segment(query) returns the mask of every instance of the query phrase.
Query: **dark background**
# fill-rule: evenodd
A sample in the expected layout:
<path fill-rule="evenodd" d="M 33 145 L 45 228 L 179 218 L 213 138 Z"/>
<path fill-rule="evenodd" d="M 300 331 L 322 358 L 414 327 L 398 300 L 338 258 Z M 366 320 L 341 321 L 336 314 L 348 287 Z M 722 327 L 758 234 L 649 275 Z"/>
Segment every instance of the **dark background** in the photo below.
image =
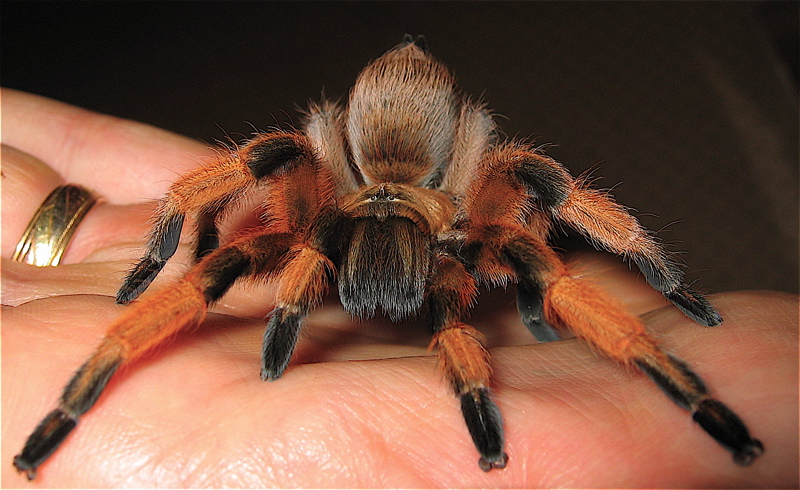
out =
<path fill-rule="evenodd" d="M 557 144 L 547 152 L 567 165 L 576 175 L 593 168 L 600 187 L 613 187 L 616 198 L 633 209 L 647 227 L 656 230 L 689 267 L 688 279 L 707 292 L 741 289 L 798 290 L 798 2 L 671 2 L 379 3 L 143 2 L 61 3 L 4 1 L 0 6 L 2 28 L 1 85 L 33 92 L 105 113 L 146 122 L 211 143 L 231 136 L 238 141 L 256 129 L 299 121 L 295 110 L 321 95 L 345 96 L 360 68 L 399 41 L 404 33 L 425 34 L 431 51 L 453 70 L 465 91 L 483 97 L 501 117 L 499 121 L 506 134 Z"/>

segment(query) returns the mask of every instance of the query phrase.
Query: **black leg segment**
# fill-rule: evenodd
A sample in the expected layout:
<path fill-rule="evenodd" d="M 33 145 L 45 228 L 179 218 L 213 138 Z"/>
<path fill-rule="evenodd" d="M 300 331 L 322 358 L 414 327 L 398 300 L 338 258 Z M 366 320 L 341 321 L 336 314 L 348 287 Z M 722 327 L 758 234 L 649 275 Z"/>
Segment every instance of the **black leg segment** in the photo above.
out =
<path fill-rule="evenodd" d="M 748 466 L 764 452 L 763 444 L 758 440 L 751 437 L 747 428 L 739 417 L 735 413 L 722 403 L 713 399 L 706 399 L 699 404 L 693 415 L 693 419 L 716 440 L 733 453 L 734 462 L 742 466 Z"/>
<path fill-rule="evenodd" d="M 117 304 L 127 304 L 134 300 L 148 287 L 177 249 L 185 216 L 181 214 L 176 214 L 162 220 L 156 225 L 148 245 L 148 252 L 134 268 L 127 275 L 117 294 L 116 300 Z"/>
<path fill-rule="evenodd" d="M 198 215 L 197 230 L 197 234 L 198 238 L 195 253 L 196 261 L 207 255 L 219 247 L 219 241 L 218 230 L 216 224 L 216 219 L 217 213 L 208 211 L 203 211 Z"/>
<path fill-rule="evenodd" d="M 683 274 L 673 262 L 665 259 L 661 264 L 657 264 L 642 255 L 634 254 L 630 256 L 652 287 L 661 293 L 686 315 L 698 324 L 709 327 L 716 326 L 722 323 L 722 318 L 704 297 L 683 283 Z"/>
<path fill-rule="evenodd" d="M 287 133 L 275 133 L 256 142 L 251 143 L 246 149 L 246 158 L 247 166 L 254 177 L 260 179 L 274 174 L 302 157 L 307 158 L 311 157 L 310 151 L 302 142 L 298 135 Z"/>
<path fill-rule="evenodd" d="M 710 327 L 716 326 L 722 323 L 723 320 L 719 314 L 704 297 L 687 286 L 682 284 L 673 291 L 664 292 L 664 296 L 668 299 L 679 309 L 690 318 L 699 324 Z"/>
<path fill-rule="evenodd" d="M 280 308 L 276 308 L 269 321 L 263 341 L 261 379 L 266 380 L 274 380 L 280 377 L 288 365 L 298 339 L 301 322 L 301 316 L 297 314 L 291 314 Z"/>
<path fill-rule="evenodd" d="M 480 454 L 479 465 L 483 471 L 489 471 L 494 468 L 502 469 L 506 466 L 508 458 L 503 451 L 504 444 L 503 437 L 502 417 L 498 408 L 491 399 L 487 388 L 480 388 L 461 395 L 461 408 L 467 426 L 474 443 Z"/>
<path fill-rule="evenodd" d="M 521 282 L 517 286 L 517 307 L 523 322 L 530 332 L 535 336 L 538 341 L 543 343 L 560 340 L 561 338 L 558 332 L 544 319 L 543 310 L 543 299 L 540 288 Z"/>
<path fill-rule="evenodd" d="M 13 463 L 18 472 L 24 472 L 29 481 L 35 479 L 38 466 L 48 458 L 60 445 L 77 424 L 77 418 L 69 415 L 59 408 L 54 410 L 49 413 L 30 436 L 21 453 L 14 457 Z"/>
<path fill-rule="evenodd" d="M 29 480 L 33 480 L 36 476 L 36 471 L 39 465 L 43 462 L 56 450 L 77 425 L 79 417 L 94 405 L 106 385 L 121 363 L 121 359 L 106 359 L 102 357 L 98 359 L 92 358 L 77 371 L 63 393 L 58 407 L 47 415 L 29 437 L 21 453 L 15 456 L 13 463 L 19 472 L 24 472 Z"/>

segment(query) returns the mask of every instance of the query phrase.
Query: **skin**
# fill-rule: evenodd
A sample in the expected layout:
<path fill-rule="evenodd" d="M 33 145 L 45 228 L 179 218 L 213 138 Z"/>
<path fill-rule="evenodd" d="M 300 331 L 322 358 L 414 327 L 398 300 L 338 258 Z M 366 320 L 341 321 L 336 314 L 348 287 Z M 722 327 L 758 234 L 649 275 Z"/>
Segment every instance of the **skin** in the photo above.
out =
<path fill-rule="evenodd" d="M 90 112 L 36 96 L 6 89 L 2 91 L 3 132 L 2 255 L 2 486 L 7 487 L 463 487 L 796 487 L 798 483 L 798 297 L 777 292 L 729 292 L 708 297 L 726 321 L 711 330 L 692 323 L 617 259 L 603 254 L 578 254 L 568 257 L 571 264 L 625 302 L 673 353 L 687 361 L 707 382 L 713 394 L 740 414 L 767 452 L 750 467 L 742 468 L 644 376 L 598 356 L 576 339 L 538 345 L 517 318 L 513 290 L 482 293 L 470 322 L 487 335 L 493 358 L 493 395 L 505 418 L 507 469 L 481 472 L 456 401 L 437 373 L 425 326 L 409 320 L 396 327 L 383 318 L 354 323 L 332 297 L 309 318 L 289 369 L 279 381 L 261 382 L 258 373 L 262 333 L 273 299 L 271 285 L 236 285 L 195 333 L 183 335 L 121 371 L 59 450 L 42 467 L 32 484 L 10 464 L 37 423 L 54 405 L 64 385 L 102 337 L 105 328 L 123 309 L 113 299 L 125 271 L 140 256 L 154 203 L 176 176 L 216 155 L 200 143 L 151 127 Z M 62 182 L 83 184 L 104 198 L 81 224 L 59 268 L 34 268 L 9 260 L 27 222 L 50 191 Z M 189 246 L 184 244 L 151 289 L 162 288 L 186 269 Z"/>

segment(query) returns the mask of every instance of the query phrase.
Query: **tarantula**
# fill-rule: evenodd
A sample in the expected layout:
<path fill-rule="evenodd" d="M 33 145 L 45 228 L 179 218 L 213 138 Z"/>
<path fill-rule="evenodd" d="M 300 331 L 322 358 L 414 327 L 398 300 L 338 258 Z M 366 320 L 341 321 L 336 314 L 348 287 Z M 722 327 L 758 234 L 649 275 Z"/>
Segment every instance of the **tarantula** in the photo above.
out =
<path fill-rule="evenodd" d="M 415 314 L 428 321 L 441 368 L 460 402 L 466 425 L 478 451 L 480 468 L 486 471 L 507 466 L 501 415 L 490 394 L 490 359 L 477 330 L 464 321 L 482 285 L 492 287 L 516 282 L 518 306 L 524 323 L 540 342 L 560 339 L 560 329 L 569 329 L 606 356 L 644 371 L 676 404 L 692 412 L 694 420 L 733 455 L 736 464 L 748 465 L 763 452 L 763 446 L 728 407 L 709 396 L 702 380 L 683 362 L 660 349 L 641 323 L 599 288 L 574 275 L 548 243 L 555 224 L 575 229 L 597 246 L 633 261 L 653 286 L 695 322 L 710 327 L 723 321 L 707 300 L 684 284 L 681 271 L 654 238 L 622 207 L 605 194 L 572 177 L 563 166 L 527 143 L 499 140 L 495 123 L 484 105 L 460 94 L 449 71 L 426 51 L 422 37 L 406 39 L 366 67 L 357 78 L 345 108 L 327 101 L 311 107 L 303 130 L 260 133 L 226 158 L 179 177 L 159 205 L 145 255 L 127 276 L 117 295 L 117 303 L 130 303 L 144 291 L 177 249 L 185 216 L 196 217 L 196 262 L 181 280 L 135 303 L 110 327 L 100 345 L 69 382 L 56 408 L 40 423 L 13 464 L 33 480 L 38 466 L 47 459 L 93 404 L 117 369 L 182 331 L 202 321 L 208 308 L 240 278 L 270 278 L 277 286 L 276 305 L 267 322 L 261 359 L 261 378 L 277 380 L 288 366 L 304 317 L 318 305 L 330 284 L 336 281 L 344 310 L 357 317 L 371 317 L 379 308 L 394 321 Z M 229 207 L 250 191 L 267 186 L 263 223 L 220 246 L 217 226 Z"/>

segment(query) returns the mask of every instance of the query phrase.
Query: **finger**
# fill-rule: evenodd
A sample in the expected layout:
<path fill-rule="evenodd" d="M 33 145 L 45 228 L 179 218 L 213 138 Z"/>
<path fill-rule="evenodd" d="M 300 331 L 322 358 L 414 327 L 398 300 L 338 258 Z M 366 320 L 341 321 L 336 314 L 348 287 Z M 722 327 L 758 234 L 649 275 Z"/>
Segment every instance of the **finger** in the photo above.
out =
<path fill-rule="evenodd" d="M 61 296 L 67 297 L 82 294 L 113 297 L 124 273 L 124 262 L 101 262 L 76 266 L 63 265 L 56 267 L 37 267 L 8 260 L 4 258 L 2 263 L 3 273 L 3 296 L 2 301 L 4 306 L 18 306 L 33 301 Z"/>
<path fill-rule="evenodd" d="M 197 166 L 206 158 L 216 158 L 213 151 L 199 142 L 147 125 L 96 113 L 38 96 L 4 88 L 2 92 L 3 128 L 2 138 L 4 144 L 20 149 L 47 163 L 67 182 L 83 185 L 105 197 L 109 202 L 119 204 L 140 202 L 145 199 L 156 199 L 163 195 L 171 182 L 179 175 Z"/>
<path fill-rule="evenodd" d="M 7 259 L 12 256 L 19 241 L 34 215 L 50 193 L 58 186 L 65 183 L 62 177 L 45 163 L 34 157 L 13 147 L 2 145 L 3 186 L 2 201 L 2 256 Z M 143 241 L 148 226 L 147 222 L 153 208 L 151 204 L 120 206 L 111 205 L 100 198 L 79 224 L 63 255 L 61 264 L 79 263 L 100 249 L 129 241 L 131 250 L 135 242 Z M 128 253 L 115 259 L 127 258 Z"/>
<path fill-rule="evenodd" d="M 25 229 L 49 193 L 63 182 L 62 178 L 39 159 L 11 147 L 3 146 L 2 153 L 3 183 L 2 204 L 2 255 L 8 262 L 4 265 L 3 304 L 18 304 L 35 299 L 60 295 L 87 294 L 114 295 L 126 271 L 141 254 L 149 229 L 155 203 L 132 205 L 112 205 L 100 199 L 80 222 L 65 251 L 59 267 L 42 269 L 10 260 Z M 215 310 L 244 316 L 263 317 L 272 306 L 271 289 L 241 283 L 235 287 L 215 306 Z M 167 286 L 192 265 L 191 234 L 186 234 L 178 252 L 154 286 L 154 290 Z M 89 263 L 86 267 L 74 267 L 80 262 Z M 92 264 L 110 262 L 99 267 Z M 109 280 L 114 285 L 108 288 Z"/>
<path fill-rule="evenodd" d="M 2 197 L 2 256 L 9 259 L 13 253 L 29 222 L 39 207 L 52 190 L 63 183 L 63 179 L 54 171 L 38 159 L 7 145 L 3 145 L 0 154 L 2 161 L 2 184 L 3 188 Z"/>

